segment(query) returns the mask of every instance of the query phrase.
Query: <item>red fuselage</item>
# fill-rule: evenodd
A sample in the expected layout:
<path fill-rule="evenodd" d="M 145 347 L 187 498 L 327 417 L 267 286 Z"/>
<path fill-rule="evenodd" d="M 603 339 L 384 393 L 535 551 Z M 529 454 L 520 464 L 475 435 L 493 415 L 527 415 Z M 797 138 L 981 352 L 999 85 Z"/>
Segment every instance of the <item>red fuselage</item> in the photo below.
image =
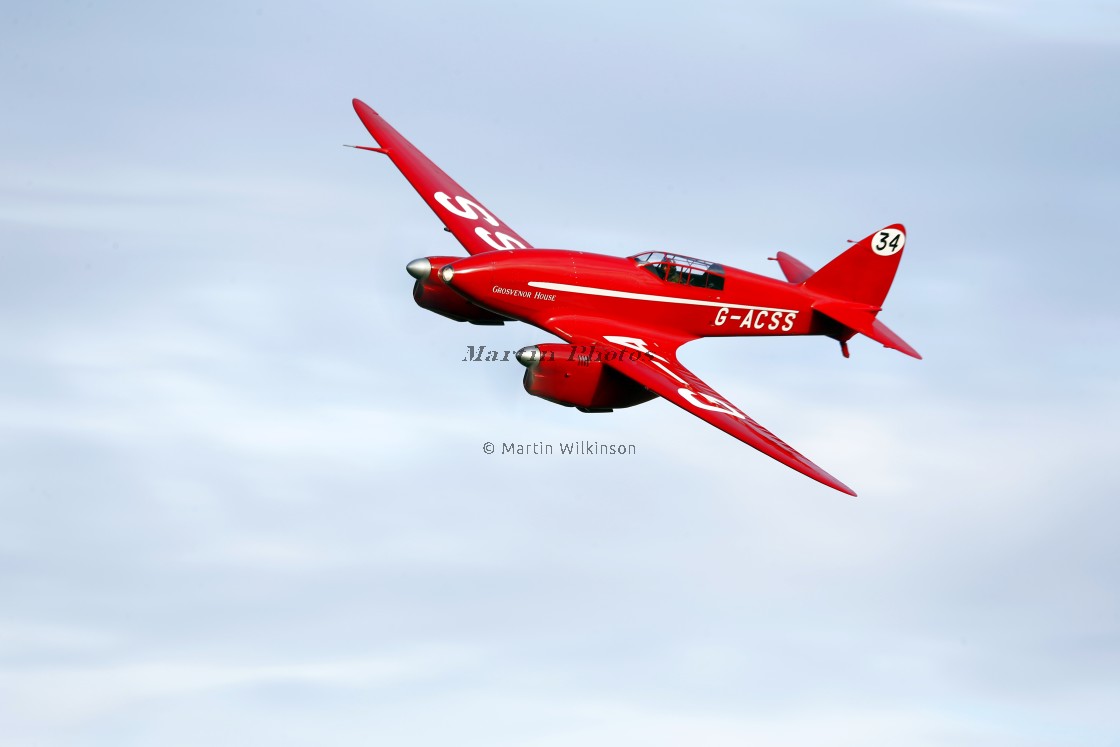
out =
<path fill-rule="evenodd" d="M 591 316 L 662 330 L 679 337 L 803 335 L 829 333 L 827 319 L 815 319 L 810 306 L 819 296 L 794 284 L 729 267 L 714 264 L 708 274 L 717 274 L 723 282 L 707 284 L 723 287 L 705 287 L 688 283 L 688 277 L 665 272 L 658 265 L 625 258 L 577 251 L 532 249 L 488 252 L 456 260 L 448 265 L 452 279 L 446 285 L 474 303 L 495 313 L 548 330 L 566 316 Z M 441 267 L 441 277 L 449 273 Z"/>

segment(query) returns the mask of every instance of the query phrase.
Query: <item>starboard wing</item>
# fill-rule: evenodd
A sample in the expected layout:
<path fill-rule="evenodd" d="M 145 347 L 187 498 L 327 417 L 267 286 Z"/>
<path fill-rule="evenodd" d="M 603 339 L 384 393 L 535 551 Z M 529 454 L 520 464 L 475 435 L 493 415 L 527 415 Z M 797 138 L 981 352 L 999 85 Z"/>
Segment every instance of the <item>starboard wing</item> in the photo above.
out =
<path fill-rule="evenodd" d="M 354 99 L 353 103 L 356 113 L 380 147 L 354 146 L 387 155 L 454 236 L 470 254 L 509 249 L 532 248 L 530 244 L 500 220 L 387 123 L 380 115 L 362 101 Z"/>

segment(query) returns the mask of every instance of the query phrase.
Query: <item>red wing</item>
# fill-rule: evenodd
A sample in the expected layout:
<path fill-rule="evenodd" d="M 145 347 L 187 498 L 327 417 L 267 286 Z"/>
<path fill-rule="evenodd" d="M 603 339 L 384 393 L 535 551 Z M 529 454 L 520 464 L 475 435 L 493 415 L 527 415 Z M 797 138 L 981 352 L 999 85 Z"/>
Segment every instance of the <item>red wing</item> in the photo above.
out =
<path fill-rule="evenodd" d="M 608 320 L 578 319 L 557 319 L 553 331 L 575 344 L 594 345 L 604 353 L 602 360 L 610 366 L 660 396 L 778 461 L 817 481 L 847 494 L 856 495 L 852 490 L 743 413 L 682 365 L 676 358 L 676 349 L 688 339 L 670 339 L 648 330 L 628 329 Z"/>
<path fill-rule="evenodd" d="M 502 222 L 404 138 L 371 108 L 359 100 L 354 98 L 353 105 L 363 124 L 381 147 L 373 150 L 386 154 L 455 237 L 471 255 L 500 249 L 533 248 L 514 231 Z"/>

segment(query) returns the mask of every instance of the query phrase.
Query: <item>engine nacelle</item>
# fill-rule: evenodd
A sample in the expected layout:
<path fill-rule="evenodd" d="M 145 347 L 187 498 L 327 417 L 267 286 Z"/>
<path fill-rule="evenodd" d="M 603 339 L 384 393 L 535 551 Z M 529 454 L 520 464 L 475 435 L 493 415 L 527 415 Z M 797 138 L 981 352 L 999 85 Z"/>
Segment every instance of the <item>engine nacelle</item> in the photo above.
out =
<path fill-rule="evenodd" d="M 542 344 L 521 349 L 515 357 L 527 368 L 523 381 L 525 390 L 530 394 L 560 405 L 574 407 L 584 412 L 609 412 L 614 409 L 635 406 L 657 396 L 636 382 L 599 361 L 576 356 L 571 345 L 557 344 Z"/>
<path fill-rule="evenodd" d="M 420 307 L 457 321 L 481 325 L 501 325 L 508 321 L 506 317 L 493 313 L 474 304 L 451 289 L 439 276 L 439 268 L 462 257 L 431 257 L 414 260 L 407 265 L 405 270 L 416 279 L 413 290 L 414 300 Z"/>

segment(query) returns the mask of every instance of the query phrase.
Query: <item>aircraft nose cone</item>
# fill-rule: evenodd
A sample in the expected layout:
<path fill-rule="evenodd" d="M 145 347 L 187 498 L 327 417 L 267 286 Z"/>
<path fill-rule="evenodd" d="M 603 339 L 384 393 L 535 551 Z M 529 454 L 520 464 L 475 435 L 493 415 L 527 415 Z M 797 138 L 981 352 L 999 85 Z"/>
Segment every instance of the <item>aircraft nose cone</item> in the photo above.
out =
<path fill-rule="evenodd" d="M 420 258 L 409 262 L 406 266 L 406 272 L 417 280 L 425 280 L 429 275 L 432 268 L 430 261 L 426 258 Z"/>
<path fill-rule="evenodd" d="M 538 347 L 534 346 L 529 346 L 519 350 L 515 355 L 519 363 L 528 368 L 536 364 L 540 358 L 540 351 Z"/>

